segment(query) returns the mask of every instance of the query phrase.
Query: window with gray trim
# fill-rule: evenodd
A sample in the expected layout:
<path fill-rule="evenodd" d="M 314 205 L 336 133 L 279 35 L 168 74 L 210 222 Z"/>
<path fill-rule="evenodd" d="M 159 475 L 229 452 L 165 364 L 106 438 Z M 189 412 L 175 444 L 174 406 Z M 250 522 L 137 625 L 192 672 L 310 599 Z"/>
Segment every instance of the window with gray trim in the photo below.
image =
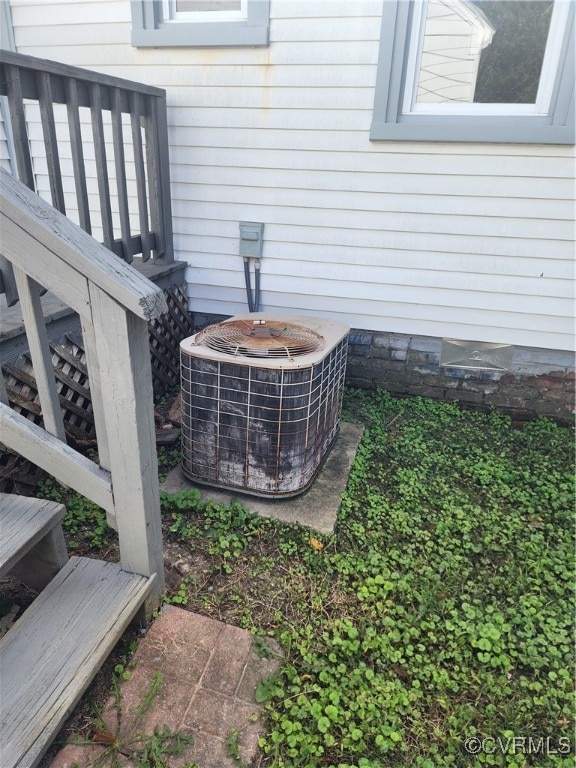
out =
<path fill-rule="evenodd" d="M 131 42 L 134 47 L 202 47 L 267 46 L 269 42 L 269 0 L 131 0 L 132 24 L 132 33 Z"/>
<path fill-rule="evenodd" d="M 419 141 L 450 141 L 570 144 L 575 142 L 574 113 L 574 0 L 548 0 L 536 3 L 512 0 L 383 0 L 381 42 L 370 139 L 376 140 Z M 503 76 L 522 74 L 508 83 L 501 82 L 498 73 L 503 70 Z"/>

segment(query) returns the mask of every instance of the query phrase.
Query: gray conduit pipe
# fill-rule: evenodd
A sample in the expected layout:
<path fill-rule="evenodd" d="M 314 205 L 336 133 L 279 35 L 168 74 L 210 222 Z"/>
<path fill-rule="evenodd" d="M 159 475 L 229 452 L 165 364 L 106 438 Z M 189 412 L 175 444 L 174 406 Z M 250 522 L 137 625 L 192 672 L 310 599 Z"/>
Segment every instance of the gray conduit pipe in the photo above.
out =
<path fill-rule="evenodd" d="M 260 273 L 260 261 L 259 259 L 255 261 L 255 287 L 254 310 L 256 312 L 260 312 Z"/>
<path fill-rule="evenodd" d="M 252 295 L 251 281 L 249 265 L 249 259 L 244 256 L 244 273 L 245 279 L 246 293 L 249 311 L 251 313 L 255 311 L 254 306 Z"/>

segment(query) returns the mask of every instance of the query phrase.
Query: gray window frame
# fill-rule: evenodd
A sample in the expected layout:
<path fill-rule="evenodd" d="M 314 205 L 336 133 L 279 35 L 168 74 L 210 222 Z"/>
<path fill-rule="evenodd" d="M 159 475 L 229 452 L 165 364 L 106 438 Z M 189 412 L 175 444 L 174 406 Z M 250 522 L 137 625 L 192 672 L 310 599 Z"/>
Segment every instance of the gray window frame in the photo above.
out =
<path fill-rule="evenodd" d="M 229 21 L 189 22 L 179 21 L 167 23 L 163 20 L 162 0 L 131 0 L 132 26 L 131 42 L 134 47 L 206 47 L 265 46 L 269 45 L 269 0 L 247 0 L 247 19 Z"/>
<path fill-rule="evenodd" d="M 563 41 L 561 55 L 549 111 L 547 115 L 514 116 L 470 115 L 438 115 L 402 114 L 406 69 L 414 5 L 413 0 L 384 0 L 383 4 L 380 47 L 370 139 L 374 141 L 418 141 L 569 144 L 575 144 L 574 93 L 575 70 L 574 33 L 574 1 L 570 0 L 569 16 Z"/>

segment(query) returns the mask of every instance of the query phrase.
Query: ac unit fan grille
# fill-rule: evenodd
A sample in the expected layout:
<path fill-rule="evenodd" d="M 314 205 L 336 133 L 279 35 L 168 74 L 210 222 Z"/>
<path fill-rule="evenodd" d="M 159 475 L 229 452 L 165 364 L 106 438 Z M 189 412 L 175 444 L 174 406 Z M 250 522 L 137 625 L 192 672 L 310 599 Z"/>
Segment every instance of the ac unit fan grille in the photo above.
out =
<path fill-rule="evenodd" d="M 277 320 L 254 321 L 236 320 L 207 327 L 197 335 L 196 343 L 227 355 L 235 356 L 239 355 L 256 358 L 266 358 L 287 359 L 308 354 L 324 347 L 324 338 L 311 329 Z"/>

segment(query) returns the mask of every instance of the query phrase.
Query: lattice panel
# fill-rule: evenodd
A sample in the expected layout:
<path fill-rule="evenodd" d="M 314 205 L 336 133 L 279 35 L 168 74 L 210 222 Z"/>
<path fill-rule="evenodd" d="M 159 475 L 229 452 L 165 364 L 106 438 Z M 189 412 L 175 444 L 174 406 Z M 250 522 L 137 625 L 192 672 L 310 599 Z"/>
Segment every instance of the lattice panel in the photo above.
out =
<path fill-rule="evenodd" d="M 95 430 L 86 367 L 86 356 L 81 342 L 72 336 L 66 336 L 66 343 L 57 345 L 50 344 L 57 389 L 67 434 L 75 440 L 95 440 Z M 24 354 L 17 364 L 4 366 L 8 396 L 15 410 L 38 424 L 42 424 L 41 412 L 33 369 L 29 357 Z"/>
<path fill-rule="evenodd" d="M 151 322 L 149 326 L 149 335 L 154 391 L 155 395 L 162 395 L 169 389 L 179 385 L 180 375 L 180 351 L 179 346 L 182 339 L 193 335 L 193 326 L 189 315 L 186 296 L 180 287 L 176 287 L 164 292 L 168 306 L 168 311 L 158 319 Z"/>
<path fill-rule="evenodd" d="M 64 423 L 68 439 L 78 448 L 85 446 L 96 446 L 96 436 L 84 346 L 80 336 L 67 335 L 63 343 L 50 345 L 57 389 L 63 413 Z M 179 384 L 179 344 L 182 339 L 193 334 L 193 327 L 189 316 L 185 294 L 179 286 L 164 291 L 169 311 L 149 325 L 149 336 L 154 392 L 158 397 Z M 42 417 L 33 369 L 29 357 L 25 354 L 15 364 L 2 366 L 10 404 L 16 411 L 37 424 L 42 425 Z M 15 454 L 2 450 L 0 454 L 0 491 L 12 490 L 15 483 L 18 487 L 35 485 L 41 473 L 34 465 Z"/>

